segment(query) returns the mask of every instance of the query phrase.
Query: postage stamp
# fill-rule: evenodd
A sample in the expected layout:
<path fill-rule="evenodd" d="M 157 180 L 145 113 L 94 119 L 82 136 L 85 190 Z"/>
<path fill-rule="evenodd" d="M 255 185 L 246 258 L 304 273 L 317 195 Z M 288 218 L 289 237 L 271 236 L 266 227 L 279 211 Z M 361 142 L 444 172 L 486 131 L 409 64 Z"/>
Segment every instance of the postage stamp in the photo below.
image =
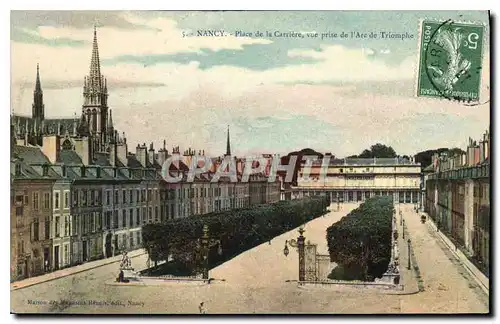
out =
<path fill-rule="evenodd" d="M 442 98 L 470 103 L 479 101 L 484 37 L 484 26 L 480 24 L 454 22 L 453 20 L 438 21 L 423 20 L 420 27 L 419 67 L 417 91 L 417 96 Z"/>

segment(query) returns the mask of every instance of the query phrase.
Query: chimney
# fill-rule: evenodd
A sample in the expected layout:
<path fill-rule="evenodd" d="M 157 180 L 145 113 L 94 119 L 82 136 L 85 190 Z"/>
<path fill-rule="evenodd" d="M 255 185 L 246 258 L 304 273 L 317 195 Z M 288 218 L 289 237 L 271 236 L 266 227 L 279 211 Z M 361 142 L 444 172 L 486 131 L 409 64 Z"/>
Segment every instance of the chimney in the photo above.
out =
<path fill-rule="evenodd" d="M 89 138 L 86 137 L 82 138 L 76 138 L 74 139 L 75 145 L 75 151 L 81 159 L 83 164 L 87 165 L 91 164 L 91 151 Z"/>
<path fill-rule="evenodd" d="M 158 163 L 161 165 L 159 166 L 163 166 L 163 164 L 166 160 L 168 156 L 168 152 L 166 149 L 166 142 L 164 139 L 163 143 L 163 147 L 162 148 L 158 150 Z"/>
<path fill-rule="evenodd" d="M 148 154 L 148 158 L 150 165 L 154 165 L 155 163 L 155 151 L 153 146 L 153 142 L 151 142 Z"/>
<path fill-rule="evenodd" d="M 110 146 L 110 150 L 109 157 L 110 165 L 114 167 L 115 166 L 117 166 L 118 159 L 117 154 L 117 145 L 116 140 L 112 142 Z"/>
<path fill-rule="evenodd" d="M 127 160 L 127 156 L 128 148 L 127 144 L 125 141 L 121 143 L 118 143 L 116 146 L 117 153 L 116 158 L 117 156 L 117 161 L 120 161 L 123 165 L 127 165 L 128 164 Z"/>
<path fill-rule="evenodd" d="M 147 148 L 144 142 L 142 146 L 138 145 L 136 148 L 136 157 L 137 159 L 140 163 L 142 167 L 147 167 L 147 160 L 148 162 L 147 155 Z"/>
<path fill-rule="evenodd" d="M 59 161 L 60 151 L 60 137 L 57 135 L 46 135 L 48 136 L 43 136 L 42 147 L 42 152 L 49 160 L 53 164 Z"/>

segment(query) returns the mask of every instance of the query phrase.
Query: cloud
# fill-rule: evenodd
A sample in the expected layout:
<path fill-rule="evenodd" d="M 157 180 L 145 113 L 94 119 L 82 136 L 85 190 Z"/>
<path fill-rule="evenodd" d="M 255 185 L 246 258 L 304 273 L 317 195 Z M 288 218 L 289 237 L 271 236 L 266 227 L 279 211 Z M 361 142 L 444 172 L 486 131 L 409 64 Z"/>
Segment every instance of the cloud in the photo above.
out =
<path fill-rule="evenodd" d="M 113 79 L 107 79 L 107 84 L 108 88 L 118 89 L 121 88 L 128 88 L 147 87 L 152 88 L 159 87 L 163 87 L 166 85 L 162 83 L 148 82 L 140 82 L 124 81 Z M 60 80 L 62 81 L 54 80 L 50 80 L 46 81 L 41 81 L 44 90 L 60 89 L 81 88 L 83 87 L 83 80 L 66 80 L 68 81 Z M 34 89 L 34 82 L 21 82 L 14 85 L 23 89 Z"/>
<path fill-rule="evenodd" d="M 40 26 L 50 26 L 62 28 L 89 29 L 95 25 L 100 26 L 104 24 L 109 27 L 127 29 L 148 28 L 147 26 L 133 23 L 124 18 L 124 12 L 118 11 L 59 11 L 56 10 L 52 11 L 11 11 L 11 23 L 14 28 L 23 28 L 36 29 Z"/>
<path fill-rule="evenodd" d="M 225 151 L 225 126 L 230 124 L 235 154 L 262 149 L 284 153 L 308 146 L 339 155 L 357 154 L 370 145 L 379 142 L 392 145 L 399 154 L 411 154 L 430 147 L 447 146 L 462 139 L 454 129 L 464 129 L 464 137 L 479 135 L 489 123 L 489 107 L 485 105 L 471 108 L 447 100 L 414 98 L 414 79 L 417 60 L 416 48 L 397 63 L 390 62 L 393 54 L 368 56 L 359 45 L 279 43 L 270 44 L 267 40 L 236 38 L 182 38 L 182 29 L 172 20 L 161 16 L 148 20 L 141 15 L 119 13 L 119 17 L 133 25 L 146 25 L 147 29 L 126 30 L 106 25 L 98 30 L 100 56 L 105 63 L 100 71 L 107 77 L 114 122 L 120 131 L 126 131 L 130 143 L 157 141 L 157 147 L 165 137 L 168 144 L 207 150 L 212 154 L 219 154 Z M 92 26 L 83 27 L 40 27 L 34 34 L 45 39 L 69 39 L 85 43 L 80 46 L 52 46 L 12 41 L 11 58 L 12 107 L 17 113 L 30 114 L 36 65 L 39 61 L 47 116 L 70 116 L 81 111 L 83 77 L 88 74 L 91 52 Z M 483 88 L 489 84 L 489 69 L 486 63 L 483 70 Z M 133 60 L 148 57 L 159 59 L 153 63 Z M 266 66 L 252 60 L 270 61 Z M 448 115 L 456 117 L 448 119 L 441 117 Z M 305 27 L 298 30 L 313 30 Z"/>

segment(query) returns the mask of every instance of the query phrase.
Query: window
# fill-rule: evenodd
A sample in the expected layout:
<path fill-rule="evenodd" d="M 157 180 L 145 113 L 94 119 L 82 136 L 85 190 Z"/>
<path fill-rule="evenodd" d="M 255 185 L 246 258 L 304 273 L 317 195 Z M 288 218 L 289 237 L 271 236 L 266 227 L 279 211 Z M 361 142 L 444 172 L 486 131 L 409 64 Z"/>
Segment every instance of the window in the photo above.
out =
<path fill-rule="evenodd" d="M 96 217 L 95 213 L 93 213 L 88 216 L 90 216 L 89 219 L 90 217 L 89 221 L 90 223 L 89 230 L 91 232 L 95 232 L 95 217 Z"/>
<path fill-rule="evenodd" d="M 129 202 L 132 203 L 133 203 L 133 190 L 129 190 Z"/>
<path fill-rule="evenodd" d="M 54 209 L 59 209 L 59 203 L 60 201 L 59 192 L 54 192 Z"/>
<path fill-rule="evenodd" d="M 124 188 L 122 191 L 122 203 L 125 204 L 127 203 L 126 195 L 126 191 Z"/>
<path fill-rule="evenodd" d="M 20 240 L 22 241 L 18 242 L 18 255 L 24 254 L 24 240 Z"/>
<path fill-rule="evenodd" d="M 60 237 L 60 218 L 58 215 L 55 219 L 55 237 Z"/>
<path fill-rule="evenodd" d="M 16 209 L 16 216 L 23 216 L 23 206 L 17 206 Z"/>
<path fill-rule="evenodd" d="M 111 203 L 111 194 L 110 190 L 107 190 L 106 193 L 106 200 L 105 204 L 109 206 Z"/>
<path fill-rule="evenodd" d="M 158 206 L 156 206 L 155 209 L 155 222 L 158 222 L 159 218 L 159 213 Z"/>
<path fill-rule="evenodd" d="M 142 214 L 142 220 L 143 224 L 146 224 L 147 220 L 147 211 L 146 207 L 143 207 Z"/>
<path fill-rule="evenodd" d="M 38 210 L 39 208 L 39 196 L 38 192 L 33 192 L 33 208 L 34 210 Z"/>
<path fill-rule="evenodd" d="M 69 207 L 69 191 L 65 191 L 64 194 L 64 209 L 68 209 Z"/>
<path fill-rule="evenodd" d="M 44 193 L 43 198 L 43 208 L 46 209 L 50 209 L 50 193 L 46 193 L 48 192 Z"/>
<path fill-rule="evenodd" d="M 153 215 L 152 217 L 152 214 L 153 212 L 152 207 L 149 207 L 148 214 L 148 222 L 151 223 Z"/>
<path fill-rule="evenodd" d="M 45 227 L 44 231 L 45 229 L 45 240 L 51 239 L 50 238 L 50 218 L 46 217 L 48 218 L 45 218 L 44 227 Z"/>
<path fill-rule="evenodd" d="M 150 189 L 148 189 L 147 194 L 147 201 L 151 201 L 152 199 L 152 190 Z"/>
<path fill-rule="evenodd" d="M 65 245 L 64 246 L 64 250 L 65 264 L 68 264 L 69 262 L 70 257 L 69 254 L 69 245 L 67 244 Z"/>
<path fill-rule="evenodd" d="M 33 225 L 33 240 L 36 241 L 34 242 L 39 241 L 39 224 L 38 219 L 35 219 Z"/>
<path fill-rule="evenodd" d="M 133 226 L 133 215 L 134 209 L 130 209 L 129 212 L 129 227 L 132 228 Z"/>
<path fill-rule="evenodd" d="M 64 235 L 65 237 L 69 236 L 70 223 L 70 219 L 69 216 L 66 216 L 65 218 Z"/>
<path fill-rule="evenodd" d="M 136 208 L 136 224 L 137 226 L 140 225 L 140 208 Z"/>
<path fill-rule="evenodd" d="M 127 225 L 127 212 L 128 212 L 126 209 L 122 211 L 122 227 L 126 227 Z"/>
<path fill-rule="evenodd" d="M 113 213 L 113 228 L 118 228 L 118 211 L 115 210 Z"/>
<path fill-rule="evenodd" d="M 137 243 L 138 245 L 141 244 L 141 236 L 140 231 L 137 231 L 136 234 Z"/>
<path fill-rule="evenodd" d="M 115 190 L 114 195 L 114 204 L 118 204 L 119 197 L 118 196 L 118 190 Z"/>
<path fill-rule="evenodd" d="M 82 206 L 87 206 L 87 190 L 82 190 L 81 193 Z"/>
<path fill-rule="evenodd" d="M 90 197 L 89 198 L 89 205 L 92 206 L 94 205 L 95 199 L 95 194 L 94 190 L 90 189 L 92 190 L 89 190 Z"/>

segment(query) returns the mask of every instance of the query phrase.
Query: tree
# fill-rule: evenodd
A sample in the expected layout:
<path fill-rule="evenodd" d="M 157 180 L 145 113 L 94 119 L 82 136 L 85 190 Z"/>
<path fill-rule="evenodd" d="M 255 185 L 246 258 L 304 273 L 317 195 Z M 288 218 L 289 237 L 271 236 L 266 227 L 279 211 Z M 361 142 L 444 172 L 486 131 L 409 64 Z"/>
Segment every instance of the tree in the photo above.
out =
<path fill-rule="evenodd" d="M 365 149 L 362 153 L 357 156 L 352 156 L 350 157 L 369 158 L 393 158 L 397 156 L 397 155 L 393 148 L 389 146 L 387 146 L 383 144 L 378 143 L 376 144 L 371 146 L 370 149 Z"/>
<path fill-rule="evenodd" d="M 194 257 L 198 240 L 202 235 L 204 225 L 208 225 L 211 237 L 217 238 L 221 241 L 222 255 L 217 255 L 217 247 L 212 248 L 209 252 L 209 259 L 210 265 L 215 265 L 230 259 L 240 253 L 280 235 L 289 229 L 303 224 L 305 220 L 313 219 L 325 214 L 328 204 L 326 196 L 316 196 L 297 200 L 281 201 L 271 204 L 258 205 L 250 207 L 169 220 L 160 224 L 147 224 L 142 228 L 143 245 L 149 252 L 152 261 L 168 260 L 169 253 L 177 263 L 181 263 L 182 267 L 193 271 L 197 268 L 200 268 L 199 259 Z"/>
<path fill-rule="evenodd" d="M 342 279 L 372 280 L 381 277 L 386 270 L 390 261 L 391 255 L 393 205 L 391 198 L 384 196 L 378 196 L 370 199 L 344 217 L 338 222 L 330 226 L 327 230 L 327 241 L 331 261 L 339 264 L 343 272 Z M 333 270 L 332 275 L 339 274 L 339 271 Z"/>
<path fill-rule="evenodd" d="M 459 148 L 451 148 L 453 149 L 445 148 L 439 148 L 437 149 L 433 149 L 420 152 L 415 155 L 415 162 L 420 163 L 422 168 L 423 169 L 424 169 L 432 163 L 432 157 L 435 153 L 439 154 L 450 151 L 450 153 L 454 154 L 458 153 L 462 154 L 466 152 L 464 151 Z"/>
<path fill-rule="evenodd" d="M 309 148 L 306 148 L 299 151 L 292 152 L 285 156 L 281 157 L 281 165 L 288 165 L 292 156 L 296 156 L 297 158 L 295 164 L 292 180 L 292 185 L 296 186 L 297 182 L 298 172 L 303 162 L 302 160 L 304 156 L 317 156 L 319 160 L 323 158 L 324 155 Z M 286 171 L 277 171 L 277 175 L 285 179 L 286 175 Z"/>

